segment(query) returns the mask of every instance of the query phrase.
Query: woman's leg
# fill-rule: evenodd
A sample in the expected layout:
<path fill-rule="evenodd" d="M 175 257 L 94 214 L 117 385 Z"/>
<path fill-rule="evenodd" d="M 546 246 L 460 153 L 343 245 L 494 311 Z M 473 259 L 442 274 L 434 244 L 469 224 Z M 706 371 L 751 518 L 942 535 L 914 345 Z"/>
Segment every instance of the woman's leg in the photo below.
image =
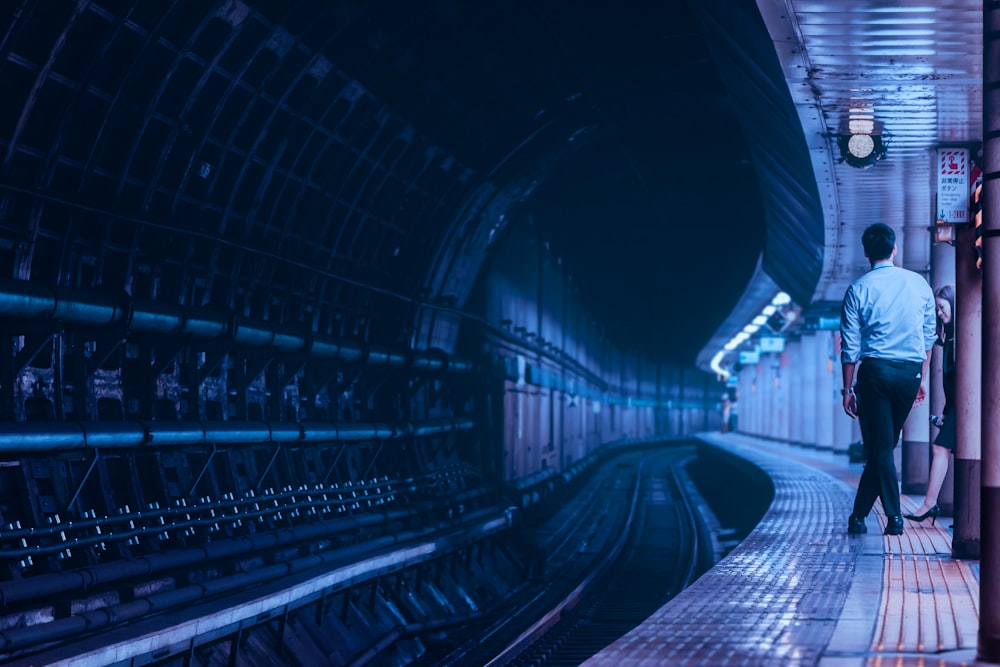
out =
<path fill-rule="evenodd" d="M 947 473 L 951 451 L 947 448 L 936 445 L 932 445 L 932 459 L 929 474 L 929 479 L 926 493 L 924 501 L 914 513 L 916 515 L 920 515 L 929 511 L 932 507 L 938 503 L 938 496 L 945 477 Z"/>

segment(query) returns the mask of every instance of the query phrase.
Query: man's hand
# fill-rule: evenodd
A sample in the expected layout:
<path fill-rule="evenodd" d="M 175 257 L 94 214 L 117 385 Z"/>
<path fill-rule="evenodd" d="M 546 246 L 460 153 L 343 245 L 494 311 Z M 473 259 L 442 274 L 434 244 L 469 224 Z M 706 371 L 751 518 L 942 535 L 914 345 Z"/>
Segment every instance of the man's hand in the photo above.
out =
<path fill-rule="evenodd" d="M 914 407 L 918 406 L 922 404 L 926 398 L 927 392 L 925 387 L 922 382 L 918 388 L 916 396 L 913 405 Z"/>
<path fill-rule="evenodd" d="M 913 405 L 914 407 L 923 403 L 928 394 L 928 389 L 926 385 L 929 381 L 930 372 L 929 372 L 932 353 L 933 348 L 927 351 L 926 356 L 922 363 L 920 378 L 921 380 Z"/>
<path fill-rule="evenodd" d="M 856 396 L 852 391 L 843 395 L 843 409 L 846 414 L 853 419 L 857 419 L 857 400 Z"/>

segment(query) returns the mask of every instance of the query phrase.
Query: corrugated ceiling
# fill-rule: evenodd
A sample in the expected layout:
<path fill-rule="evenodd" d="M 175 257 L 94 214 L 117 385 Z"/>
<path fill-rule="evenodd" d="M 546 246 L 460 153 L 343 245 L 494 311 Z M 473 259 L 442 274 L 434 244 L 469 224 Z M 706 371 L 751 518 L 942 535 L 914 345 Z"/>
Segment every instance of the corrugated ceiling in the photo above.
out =
<path fill-rule="evenodd" d="M 926 257 L 906 256 L 904 249 L 921 245 L 905 235 L 926 234 L 934 219 L 932 204 L 935 194 L 935 149 L 941 145 L 978 144 L 982 135 L 982 3 L 975 0 L 880 2 L 856 0 L 759 0 L 758 4 L 773 40 L 812 155 L 813 169 L 824 207 L 825 251 L 822 274 L 813 301 L 840 301 L 849 282 L 868 267 L 859 243 L 863 228 L 874 222 L 886 222 L 900 234 L 900 260 L 911 268 L 925 268 Z M 876 131 L 888 139 L 887 158 L 864 170 L 840 162 L 835 136 L 844 132 L 852 116 L 874 115 Z"/>
<path fill-rule="evenodd" d="M 763 270 L 803 306 L 820 313 L 836 309 L 849 283 L 869 268 L 859 240 L 865 227 L 874 222 L 886 222 L 897 231 L 898 263 L 917 271 L 928 272 L 936 192 L 936 148 L 958 146 L 969 147 L 975 157 L 982 136 L 982 2 L 975 0 L 876 2 L 868 0 L 758 0 L 757 4 L 772 39 L 808 151 L 822 215 L 822 269 L 812 294 L 805 298 L 795 292 L 802 284 L 788 278 L 789 271 L 765 260 Z M 837 137 L 848 133 L 851 119 L 873 121 L 873 134 L 881 137 L 887 146 L 885 158 L 866 168 L 853 167 L 842 161 Z M 698 358 L 701 367 L 764 303 L 740 303 L 747 317 L 730 317 Z M 785 231 L 807 237 L 815 231 L 808 215 Z M 790 245 L 773 236 L 776 227 L 770 226 L 767 253 Z M 780 262 L 796 262 L 789 253 L 780 253 Z M 801 260 L 807 264 L 813 259 L 806 253 Z"/>

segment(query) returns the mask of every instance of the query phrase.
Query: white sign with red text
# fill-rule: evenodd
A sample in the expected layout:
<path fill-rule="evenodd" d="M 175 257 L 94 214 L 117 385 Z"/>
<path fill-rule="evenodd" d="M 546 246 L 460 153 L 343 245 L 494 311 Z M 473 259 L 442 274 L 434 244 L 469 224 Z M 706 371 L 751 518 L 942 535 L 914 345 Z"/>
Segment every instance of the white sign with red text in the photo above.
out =
<path fill-rule="evenodd" d="M 937 222 L 943 224 L 965 223 L 969 221 L 969 189 L 970 167 L 969 150 L 960 148 L 943 148 L 937 150 Z"/>

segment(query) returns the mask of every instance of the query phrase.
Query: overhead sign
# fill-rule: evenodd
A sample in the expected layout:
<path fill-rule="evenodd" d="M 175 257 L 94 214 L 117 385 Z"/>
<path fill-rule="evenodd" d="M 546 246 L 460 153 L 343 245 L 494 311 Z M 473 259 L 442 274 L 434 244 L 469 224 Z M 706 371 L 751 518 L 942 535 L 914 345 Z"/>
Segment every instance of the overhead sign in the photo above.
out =
<path fill-rule="evenodd" d="M 759 363 L 760 355 L 758 349 L 752 350 L 741 350 L 739 353 L 739 363 L 743 365 L 751 365 Z"/>
<path fill-rule="evenodd" d="M 952 224 L 967 223 L 969 219 L 970 165 L 969 149 L 960 148 L 943 148 L 937 150 L 937 224 Z"/>
<path fill-rule="evenodd" d="M 778 353 L 782 352 L 784 349 L 785 339 L 781 336 L 761 336 L 759 340 L 759 348 L 761 352 Z"/>

